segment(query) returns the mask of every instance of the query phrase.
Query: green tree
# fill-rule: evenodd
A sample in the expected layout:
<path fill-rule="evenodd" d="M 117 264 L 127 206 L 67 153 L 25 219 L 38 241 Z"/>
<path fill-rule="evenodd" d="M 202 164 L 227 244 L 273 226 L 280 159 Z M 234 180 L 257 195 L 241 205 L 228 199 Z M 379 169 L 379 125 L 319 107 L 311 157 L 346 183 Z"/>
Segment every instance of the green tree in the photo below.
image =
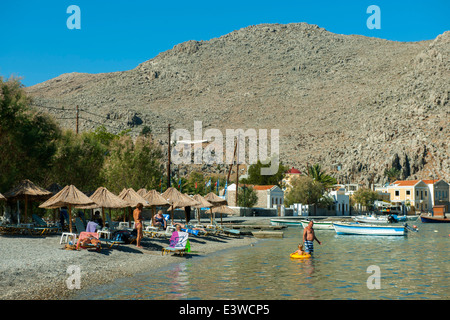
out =
<path fill-rule="evenodd" d="M 315 164 L 311 166 L 308 166 L 307 171 L 307 175 L 313 179 L 315 181 L 319 182 L 327 189 L 331 187 L 337 183 L 335 178 L 325 173 L 325 171 L 322 171 L 320 164 Z"/>
<path fill-rule="evenodd" d="M 141 131 L 140 134 L 141 135 L 147 137 L 151 137 L 152 131 L 151 127 L 147 126 L 144 126 Z"/>
<path fill-rule="evenodd" d="M 374 201 L 378 199 L 379 198 L 378 193 L 367 188 L 359 188 L 353 195 L 353 197 L 354 201 L 364 207 L 368 208 L 373 205 Z"/>
<path fill-rule="evenodd" d="M 386 168 L 384 172 L 384 176 L 388 178 L 389 184 L 396 180 L 400 177 L 401 171 L 398 169 L 394 167 L 392 167 L 389 169 Z"/>
<path fill-rule="evenodd" d="M 238 195 L 238 205 L 241 207 L 246 207 L 250 208 L 252 207 L 257 203 L 258 199 L 256 192 L 254 191 L 252 187 L 243 186 L 243 187 L 238 188 L 240 189 Z"/>
<path fill-rule="evenodd" d="M 188 177 L 185 185 L 183 186 L 186 193 L 193 194 L 197 194 L 204 195 L 208 192 L 206 192 L 205 182 L 205 178 L 204 174 L 200 172 L 195 171 L 190 173 Z M 196 187 L 197 184 L 197 189 Z"/>
<path fill-rule="evenodd" d="M 295 203 L 300 203 L 310 205 L 315 205 L 314 210 L 321 200 L 323 196 L 325 189 L 322 183 L 315 180 L 308 176 L 301 176 L 292 180 L 292 187 L 290 191 L 286 194 L 285 199 L 285 205 L 289 206 Z"/>
<path fill-rule="evenodd" d="M 58 138 L 60 134 L 60 130 L 55 122 L 49 117 L 39 113 L 30 107 L 31 99 L 27 96 L 19 79 L 11 79 L 5 81 L 0 76 L 0 190 L 6 190 L 10 188 L 19 181 L 26 178 L 31 180 L 38 184 L 43 184 L 47 183 L 47 176 L 51 167 L 53 157 L 56 151 L 56 146 L 55 142 Z"/>
<path fill-rule="evenodd" d="M 93 138 L 96 140 L 100 143 L 107 147 L 111 146 L 112 141 L 119 139 L 124 133 L 124 131 L 121 132 L 123 133 L 116 134 L 118 135 L 108 132 L 104 125 L 97 127 L 94 131 L 89 134 L 93 136 Z"/>
<path fill-rule="evenodd" d="M 248 169 L 248 178 L 244 179 L 241 179 L 242 183 L 248 184 L 259 185 L 276 185 L 281 186 L 281 184 L 284 174 L 287 169 L 287 167 L 280 162 L 278 167 L 278 171 L 273 175 L 261 175 L 261 168 L 267 168 L 271 166 L 271 164 L 262 164 L 259 159 L 256 164 L 251 165 Z"/>
<path fill-rule="evenodd" d="M 161 168 L 162 152 L 161 148 L 149 139 L 139 135 L 134 143 L 130 136 L 125 135 L 111 142 L 110 154 L 106 161 L 103 172 L 107 187 L 114 192 L 118 193 L 125 187 L 130 187 L 136 190 L 143 188 L 160 190 L 159 184 L 162 175 Z M 171 186 L 178 187 L 178 181 L 176 184 Z"/>
<path fill-rule="evenodd" d="M 77 135 L 71 130 L 66 130 L 57 142 L 57 151 L 55 155 L 54 163 L 52 171 L 52 180 L 63 186 L 71 183 L 81 190 L 86 191 L 94 191 L 105 182 L 102 175 L 102 171 L 108 150 L 106 145 L 104 145 L 95 133 L 87 132 Z"/>

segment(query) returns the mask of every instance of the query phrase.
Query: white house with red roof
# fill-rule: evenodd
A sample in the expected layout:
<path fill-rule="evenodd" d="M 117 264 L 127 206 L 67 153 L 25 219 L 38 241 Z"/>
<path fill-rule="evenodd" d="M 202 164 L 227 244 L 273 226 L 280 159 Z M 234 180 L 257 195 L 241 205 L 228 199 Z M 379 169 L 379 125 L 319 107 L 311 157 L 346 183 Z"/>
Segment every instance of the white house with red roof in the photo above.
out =
<path fill-rule="evenodd" d="M 280 205 L 284 205 L 284 192 L 279 186 L 275 185 L 247 185 L 245 186 L 250 187 L 257 193 L 258 200 L 254 207 L 261 208 L 276 208 Z M 236 206 L 235 198 L 236 186 L 234 183 L 228 186 L 226 195 L 227 201 L 229 206 Z M 240 187 L 242 186 L 240 183 Z"/>

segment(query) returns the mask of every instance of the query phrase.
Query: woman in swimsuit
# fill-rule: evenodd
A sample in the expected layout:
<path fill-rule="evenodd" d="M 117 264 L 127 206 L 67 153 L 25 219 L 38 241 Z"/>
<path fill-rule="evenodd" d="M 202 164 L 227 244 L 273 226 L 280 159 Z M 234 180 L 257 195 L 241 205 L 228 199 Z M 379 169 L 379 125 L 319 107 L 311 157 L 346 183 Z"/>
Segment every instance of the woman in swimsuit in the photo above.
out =
<path fill-rule="evenodd" d="M 161 210 L 159 210 L 157 214 L 157 215 L 154 216 L 153 226 L 161 226 L 165 231 L 166 227 L 166 221 L 163 215 Z"/>
<path fill-rule="evenodd" d="M 142 211 L 143 205 L 142 203 L 138 203 L 135 210 L 133 212 L 133 216 L 135 223 L 135 227 L 137 231 L 137 233 L 136 244 L 138 248 L 142 248 L 142 246 L 140 244 L 141 240 L 143 236 Z"/>

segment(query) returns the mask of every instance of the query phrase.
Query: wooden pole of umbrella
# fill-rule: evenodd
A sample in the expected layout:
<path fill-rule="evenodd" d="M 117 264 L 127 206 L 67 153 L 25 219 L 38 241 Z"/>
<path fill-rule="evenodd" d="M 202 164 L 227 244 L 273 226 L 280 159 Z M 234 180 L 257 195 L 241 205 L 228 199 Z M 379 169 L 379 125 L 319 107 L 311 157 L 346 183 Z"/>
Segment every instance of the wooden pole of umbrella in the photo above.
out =
<path fill-rule="evenodd" d="M 206 200 L 214 205 L 214 207 L 217 207 L 228 204 L 226 203 L 228 202 L 215 194 L 216 193 L 211 192 L 204 197 Z M 211 223 L 213 223 L 213 207 L 210 208 L 211 216 Z M 222 212 L 221 214 L 221 223 L 223 226 Z"/>

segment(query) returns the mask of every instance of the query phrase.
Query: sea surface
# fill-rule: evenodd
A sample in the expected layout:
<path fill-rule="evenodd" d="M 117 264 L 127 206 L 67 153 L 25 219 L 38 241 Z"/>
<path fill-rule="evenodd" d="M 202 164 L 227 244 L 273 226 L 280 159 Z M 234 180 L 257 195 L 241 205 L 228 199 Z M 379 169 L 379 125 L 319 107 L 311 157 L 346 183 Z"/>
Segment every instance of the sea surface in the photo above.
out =
<path fill-rule="evenodd" d="M 131 278 L 119 279 L 110 284 L 81 292 L 75 299 L 175 299 L 214 300 L 218 299 L 277 300 L 310 299 L 318 300 L 351 299 L 402 299 L 418 299 L 445 300 L 450 298 L 450 224 L 425 224 L 418 221 L 408 223 L 417 225 L 419 232 L 409 232 L 407 236 L 370 236 L 336 235 L 334 230 L 316 230 L 316 234 L 322 245 L 315 243 L 313 258 L 305 260 L 293 260 L 288 255 L 294 251 L 300 241 L 303 228 L 292 226 L 284 229 L 284 239 L 261 239 L 255 245 L 224 250 L 204 256 L 189 258 L 180 258 L 180 262 L 161 269 L 137 275 Z"/>

